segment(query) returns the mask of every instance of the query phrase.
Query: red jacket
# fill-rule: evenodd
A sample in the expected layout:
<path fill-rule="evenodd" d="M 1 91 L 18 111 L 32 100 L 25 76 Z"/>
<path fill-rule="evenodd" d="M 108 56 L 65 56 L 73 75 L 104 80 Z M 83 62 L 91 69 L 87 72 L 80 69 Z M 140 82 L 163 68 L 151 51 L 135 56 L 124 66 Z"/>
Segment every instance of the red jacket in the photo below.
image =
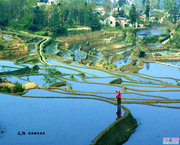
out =
<path fill-rule="evenodd" d="M 121 93 L 116 91 L 117 95 L 116 98 L 121 98 Z"/>

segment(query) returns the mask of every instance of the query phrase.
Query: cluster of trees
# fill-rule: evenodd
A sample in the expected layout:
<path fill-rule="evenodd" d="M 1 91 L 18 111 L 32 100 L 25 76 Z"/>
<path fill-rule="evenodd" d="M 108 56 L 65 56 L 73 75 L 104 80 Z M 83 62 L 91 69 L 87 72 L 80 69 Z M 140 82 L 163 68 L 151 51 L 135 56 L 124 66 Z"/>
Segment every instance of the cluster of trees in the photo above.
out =
<path fill-rule="evenodd" d="M 177 19 L 180 15 L 180 4 L 179 0 L 142 0 L 142 7 L 145 8 L 145 14 L 147 17 L 147 19 L 149 19 L 149 15 L 150 11 L 154 9 L 154 8 L 159 9 L 163 7 L 165 11 L 169 13 L 170 14 L 169 19 L 169 21 L 176 23 Z"/>
<path fill-rule="evenodd" d="M 87 4 L 85 0 L 80 0 L 60 1 L 54 4 L 37 6 L 37 4 L 38 0 L 0 0 L 0 25 L 10 27 L 14 29 L 22 29 L 30 31 L 40 31 L 44 30 L 52 32 L 52 34 L 56 36 L 60 34 L 65 33 L 68 27 L 72 27 L 77 25 L 84 26 L 88 26 L 92 28 L 92 30 L 100 29 L 101 26 L 98 18 L 97 13 L 94 12 L 94 4 Z"/>
<path fill-rule="evenodd" d="M 170 44 L 173 44 L 176 48 L 180 49 L 180 23 L 178 23 L 175 28 L 175 32 L 173 33 L 173 37 L 174 38 L 170 39 Z"/>
<path fill-rule="evenodd" d="M 178 17 L 180 17 L 180 4 L 179 0 L 163 0 L 164 9 L 170 14 L 169 19 L 169 21 L 176 23 Z"/>

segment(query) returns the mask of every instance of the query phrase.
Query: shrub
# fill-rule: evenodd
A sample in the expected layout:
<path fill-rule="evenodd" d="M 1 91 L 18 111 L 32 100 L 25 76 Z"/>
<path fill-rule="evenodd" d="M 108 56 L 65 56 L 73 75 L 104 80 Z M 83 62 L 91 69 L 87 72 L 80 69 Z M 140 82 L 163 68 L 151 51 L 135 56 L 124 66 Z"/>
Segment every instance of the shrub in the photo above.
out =
<path fill-rule="evenodd" d="M 38 31 L 36 32 L 35 33 L 35 34 L 43 36 L 48 36 L 48 35 L 47 31 Z"/>
<path fill-rule="evenodd" d="M 3 86 L 3 92 L 6 93 L 10 93 L 10 88 L 9 90 L 8 86 Z"/>
<path fill-rule="evenodd" d="M 144 51 L 140 51 L 139 54 L 139 58 L 144 58 L 146 54 L 145 53 Z"/>
<path fill-rule="evenodd" d="M 20 92 L 24 92 L 25 89 L 23 88 L 21 84 L 17 83 L 16 84 L 14 87 L 14 93 Z"/>
<path fill-rule="evenodd" d="M 38 27 L 36 26 L 31 26 L 27 29 L 30 31 L 35 31 L 33 32 L 38 31 Z"/>
<path fill-rule="evenodd" d="M 149 37 L 145 37 L 145 39 L 144 39 L 146 43 L 154 43 L 158 41 L 159 36 L 157 35 L 156 35 Z"/>
<path fill-rule="evenodd" d="M 0 51 L 2 51 L 4 47 L 4 46 L 0 44 Z"/>

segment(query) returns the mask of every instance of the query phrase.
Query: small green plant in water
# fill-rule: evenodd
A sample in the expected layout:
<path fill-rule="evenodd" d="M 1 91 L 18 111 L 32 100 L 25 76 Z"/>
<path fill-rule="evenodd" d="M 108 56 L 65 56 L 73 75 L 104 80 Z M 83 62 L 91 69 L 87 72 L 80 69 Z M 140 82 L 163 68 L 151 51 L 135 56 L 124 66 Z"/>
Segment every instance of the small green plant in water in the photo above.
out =
<path fill-rule="evenodd" d="M 0 134 L 1 132 L 1 134 L 5 132 L 2 130 L 1 130 Z"/>
<path fill-rule="evenodd" d="M 56 82 L 58 77 L 59 77 L 63 74 L 62 73 L 54 68 L 47 67 L 46 70 L 46 74 L 45 74 L 43 79 L 45 82 L 43 86 L 48 86 L 46 85 L 51 84 Z"/>

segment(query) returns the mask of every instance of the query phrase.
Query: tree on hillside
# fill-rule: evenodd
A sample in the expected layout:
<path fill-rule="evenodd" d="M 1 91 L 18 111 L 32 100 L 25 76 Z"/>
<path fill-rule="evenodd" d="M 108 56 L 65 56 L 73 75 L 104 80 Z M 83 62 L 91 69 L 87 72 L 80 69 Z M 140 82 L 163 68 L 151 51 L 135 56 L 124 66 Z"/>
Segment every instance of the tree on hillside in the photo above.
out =
<path fill-rule="evenodd" d="M 149 16 L 150 8 L 150 1 L 148 0 L 146 2 L 146 7 L 145 14 L 148 20 L 149 20 Z"/>
<path fill-rule="evenodd" d="M 92 30 L 92 31 L 96 30 L 100 30 L 101 29 L 101 25 L 98 18 L 97 13 L 93 13 L 92 9 L 89 14 L 89 25 L 88 25 Z"/>
<path fill-rule="evenodd" d="M 47 0 L 40 0 L 40 2 L 44 2 L 47 3 L 49 1 Z"/>
<path fill-rule="evenodd" d="M 119 12 L 119 16 L 122 17 L 126 17 L 126 15 L 124 9 L 121 9 Z"/>
<path fill-rule="evenodd" d="M 106 12 L 110 12 L 111 10 L 111 1 L 109 0 L 105 0 L 105 3 L 103 4 L 105 11 Z"/>
<path fill-rule="evenodd" d="M 123 6 L 126 2 L 126 0 L 118 0 L 118 3 L 119 7 Z"/>
<path fill-rule="evenodd" d="M 175 23 L 176 23 L 177 19 L 177 18 L 179 15 L 180 8 L 179 5 L 180 5 L 178 1 L 176 0 L 163 0 L 163 4 L 165 9 L 170 15 L 169 20 Z"/>
<path fill-rule="evenodd" d="M 129 17 L 131 20 L 131 24 L 134 25 L 135 25 L 136 21 L 137 13 L 136 8 L 134 4 L 133 3 L 129 12 Z"/>

